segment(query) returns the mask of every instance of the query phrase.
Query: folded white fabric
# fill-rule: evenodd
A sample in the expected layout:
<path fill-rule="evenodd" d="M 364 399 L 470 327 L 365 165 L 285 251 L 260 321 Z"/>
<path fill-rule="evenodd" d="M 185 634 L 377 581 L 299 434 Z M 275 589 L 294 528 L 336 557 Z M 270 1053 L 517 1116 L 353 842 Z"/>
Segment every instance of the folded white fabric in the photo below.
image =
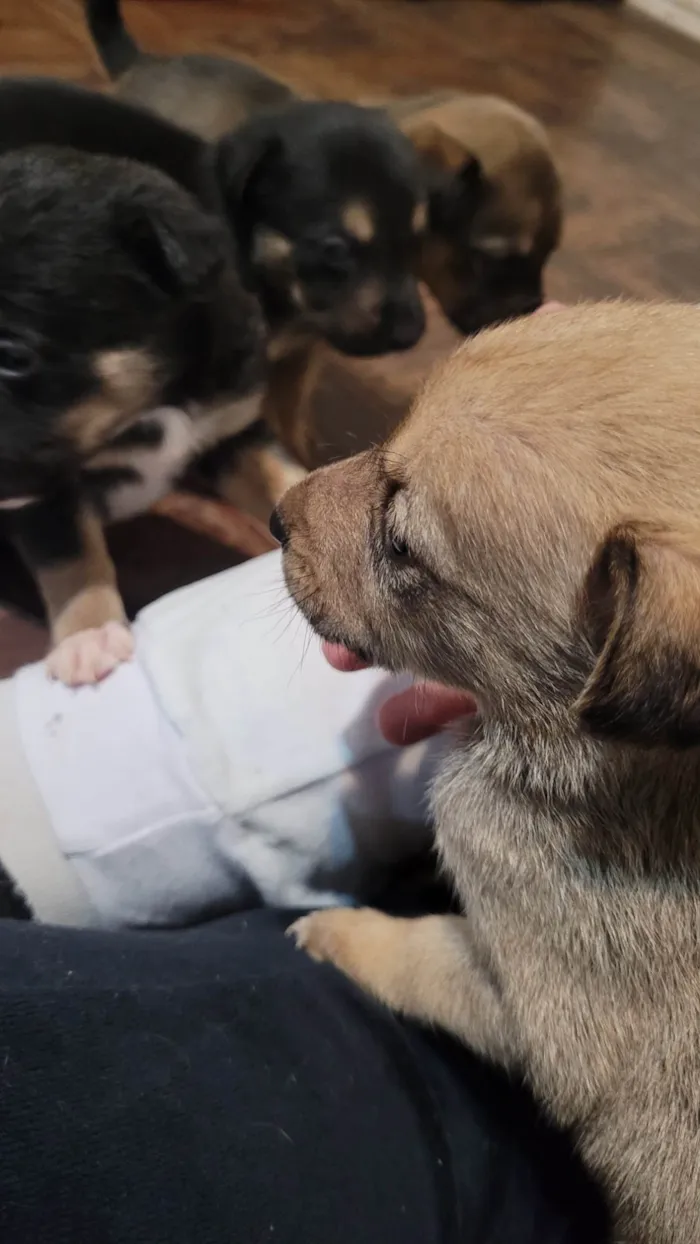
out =
<path fill-rule="evenodd" d="M 14 704 L 26 765 L 64 857 L 73 865 L 99 921 L 110 926 L 174 925 L 257 902 L 290 907 L 367 899 L 390 867 L 427 844 L 426 793 L 439 742 L 398 750 L 385 743 L 376 726 L 377 707 L 405 684 L 374 670 L 344 676 L 328 667 L 308 626 L 294 611 L 283 583 L 280 555 L 274 553 L 175 593 L 143 610 L 136 623 L 137 657 L 98 686 L 71 690 L 47 679 L 41 664 L 26 668 L 14 678 Z M 36 880 L 24 874 L 16 878 L 31 902 Z M 76 906 L 75 922 L 85 922 Z"/>

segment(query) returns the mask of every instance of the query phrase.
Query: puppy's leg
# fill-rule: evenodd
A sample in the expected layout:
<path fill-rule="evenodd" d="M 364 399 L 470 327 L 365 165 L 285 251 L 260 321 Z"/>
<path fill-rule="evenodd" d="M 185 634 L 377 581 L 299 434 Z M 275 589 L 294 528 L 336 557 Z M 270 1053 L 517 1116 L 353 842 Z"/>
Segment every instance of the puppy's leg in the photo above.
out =
<path fill-rule="evenodd" d="M 269 348 L 270 366 L 267 384 L 262 403 L 261 416 L 288 452 L 307 468 L 312 466 L 313 447 L 312 440 L 310 398 L 320 363 L 320 349 L 317 343 L 306 341 L 289 344 L 283 339 L 272 342 Z"/>
<path fill-rule="evenodd" d="M 266 524 L 273 510 L 287 489 L 305 477 L 307 471 L 291 458 L 262 421 L 258 421 L 238 437 L 231 441 L 227 451 L 227 460 L 217 473 L 216 491 L 225 500 L 245 511 Z"/>
<path fill-rule="evenodd" d="M 374 910 L 338 909 L 314 913 L 296 922 L 289 932 L 314 959 L 333 963 L 387 1006 L 421 1022 L 441 1027 L 487 1058 L 506 1064 L 512 1055 L 507 1020 L 495 983 L 476 950 L 466 918 L 434 916 L 413 920 L 392 918 Z"/>
<path fill-rule="evenodd" d="M 96 516 L 70 496 L 52 498 L 19 513 L 15 529 L 16 544 L 35 575 L 47 607 L 53 647 L 47 659 L 47 667 L 51 675 L 70 685 L 98 682 L 133 654 L 133 642 L 116 582 L 115 570 L 107 550 L 101 525 Z"/>

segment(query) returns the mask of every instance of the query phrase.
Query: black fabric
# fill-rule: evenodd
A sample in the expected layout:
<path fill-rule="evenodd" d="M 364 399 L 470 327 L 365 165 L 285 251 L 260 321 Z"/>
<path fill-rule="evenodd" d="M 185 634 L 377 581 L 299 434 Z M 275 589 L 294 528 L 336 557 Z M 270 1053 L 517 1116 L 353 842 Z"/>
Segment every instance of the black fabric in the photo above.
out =
<path fill-rule="evenodd" d="M 316 966 L 282 936 L 283 917 L 261 912 L 181 933 L 101 934 L 0 921 L 0 1240 L 5 1244 L 439 1244 L 557 1244 L 605 1240 L 598 1198 L 571 1160 L 566 1142 L 544 1130 L 527 1098 L 449 1042 L 402 1023 L 371 1003 L 331 968 Z"/>

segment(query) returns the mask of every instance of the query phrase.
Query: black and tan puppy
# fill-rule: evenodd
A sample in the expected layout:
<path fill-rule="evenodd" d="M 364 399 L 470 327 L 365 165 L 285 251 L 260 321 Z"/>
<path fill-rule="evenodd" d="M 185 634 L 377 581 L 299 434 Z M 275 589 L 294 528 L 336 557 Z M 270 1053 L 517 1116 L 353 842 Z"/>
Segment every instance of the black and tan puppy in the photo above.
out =
<path fill-rule="evenodd" d="M 454 326 L 466 336 L 499 322 L 533 312 L 543 301 L 542 277 L 545 264 L 560 241 L 562 222 L 561 185 L 545 130 L 532 116 L 505 99 L 445 91 L 421 98 L 396 100 L 386 104 L 391 116 L 414 143 L 428 169 L 430 189 L 430 221 L 420 245 L 419 273 Z"/>
<path fill-rule="evenodd" d="M 137 511 L 170 486 L 189 460 L 222 434 L 246 428 L 256 413 L 254 391 L 262 381 L 264 336 L 256 302 L 242 290 L 227 233 L 218 219 L 203 212 L 193 198 L 160 173 L 136 163 L 46 147 L 0 155 L 0 519 L 4 534 L 16 542 L 37 579 L 46 603 L 54 649 L 49 659 L 50 671 L 67 682 L 90 681 L 105 674 L 131 651 L 123 608 L 101 530 L 104 519 Z"/>
<path fill-rule="evenodd" d="M 546 133 L 534 117 L 504 99 L 442 90 L 424 97 L 380 101 L 395 122 L 412 141 L 421 158 L 430 188 L 430 227 L 422 235 L 417 255 L 418 272 L 454 326 L 465 334 L 536 309 L 542 301 L 542 270 L 559 241 L 561 230 L 561 187 Z M 123 25 L 119 0 L 86 0 L 86 10 L 93 39 L 119 94 L 191 129 L 201 136 L 213 141 L 261 110 L 287 108 L 295 97 L 288 85 L 243 61 L 203 55 L 160 57 L 141 51 Z"/>
<path fill-rule="evenodd" d="M 285 434 L 295 403 L 294 395 L 303 389 L 309 366 L 309 344 L 322 338 L 346 352 L 362 356 L 410 346 L 424 329 L 424 313 L 410 263 L 426 213 L 414 148 L 384 114 L 341 103 L 333 108 L 300 102 L 280 116 L 266 113 L 213 146 L 151 113 L 125 102 L 50 79 L 0 81 L 0 151 L 38 143 L 64 144 L 81 150 L 133 158 L 163 170 L 224 218 L 237 245 L 244 281 L 264 310 L 273 365 L 262 413 L 274 430 Z M 295 424 L 298 456 L 303 458 L 305 437 Z"/>
<path fill-rule="evenodd" d="M 384 110 L 343 102 L 303 100 L 282 82 L 241 61 L 205 56 L 156 57 L 140 51 L 123 25 L 118 0 L 89 0 L 85 9 L 96 46 L 119 96 L 218 144 L 218 165 L 227 201 L 235 205 L 232 214 L 251 286 L 259 291 L 272 331 L 269 415 L 302 459 L 307 456 L 308 425 L 299 411 L 312 377 L 313 342 L 324 340 L 343 353 L 355 356 L 379 355 L 412 347 L 423 333 L 425 319 L 415 274 L 415 256 L 427 219 L 425 178 L 414 148 Z"/>

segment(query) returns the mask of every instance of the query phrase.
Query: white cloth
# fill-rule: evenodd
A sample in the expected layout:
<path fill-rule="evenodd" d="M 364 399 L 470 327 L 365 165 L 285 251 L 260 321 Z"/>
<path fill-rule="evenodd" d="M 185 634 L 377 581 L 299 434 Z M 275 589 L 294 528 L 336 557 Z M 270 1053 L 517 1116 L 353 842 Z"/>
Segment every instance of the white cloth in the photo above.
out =
<path fill-rule="evenodd" d="M 0 682 L 0 860 L 24 898 L 31 896 L 31 906 L 37 919 L 49 923 L 89 926 L 100 922 L 78 876 L 66 858 L 53 831 L 48 812 L 35 785 L 21 744 L 12 681 Z"/>
<path fill-rule="evenodd" d="M 71 690 L 48 680 L 41 665 L 28 667 L 14 678 L 15 701 L 22 745 L 35 784 L 64 855 L 73 864 L 100 920 L 109 926 L 172 925 L 255 902 L 290 907 L 367 899 L 390 866 L 427 845 L 426 794 L 437 743 L 395 750 L 382 739 L 375 722 L 378 705 L 406 683 L 373 670 L 343 676 L 328 667 L 308 626 L 294 611 L 283 583 L 280 554 L 275 553 L 174 593 L 144 610 L 135 624 L 137 657 L 96 687 Z"/>

